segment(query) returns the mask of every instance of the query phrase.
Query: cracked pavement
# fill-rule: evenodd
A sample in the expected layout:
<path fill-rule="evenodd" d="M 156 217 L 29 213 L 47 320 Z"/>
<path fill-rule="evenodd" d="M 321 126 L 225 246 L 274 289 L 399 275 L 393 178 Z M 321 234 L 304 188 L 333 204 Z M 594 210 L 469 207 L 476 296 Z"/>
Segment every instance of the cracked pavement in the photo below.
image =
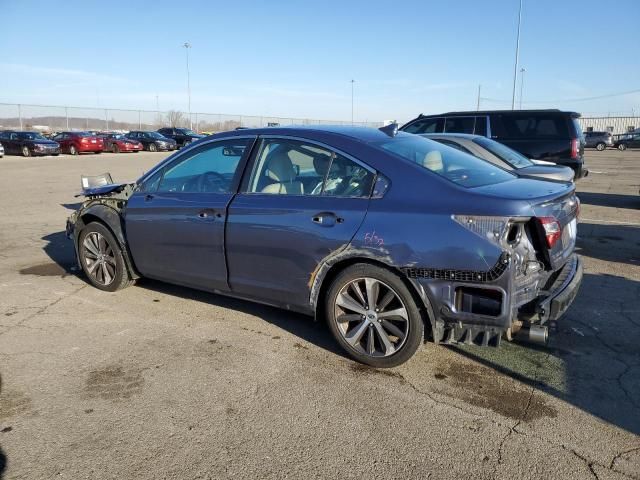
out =
<path fill-rule="evenodd" d="M 72 244 L 64 238 L 64 222 L 77 202 L 80 175 L 110 171 L 116 180 L 134 179 L 166 155 L 150 153 L 47 158 L 0 158 L 3 208 L 0 212 L 0 464 L 5 463 L 4 479 L 77 478 L 356 478 L 583 479 L 640 479 L 640 171 L 640 152 L 603 152 L 587 151 L 587 164 L 593 173 L 577 186 L 582 203 L 578 248 L 585 262 L 585 277 L 575 304 L 553 330 L 548 348 L 504 342 L 500 349 L 436 346 L 428 342 L 410 362 L 396 369 L 377 371 L 355 363 L 341 355 L 323 324 L 293 313 L 146 280 L 113 295 L 93 289 L 74 270 Z"/>

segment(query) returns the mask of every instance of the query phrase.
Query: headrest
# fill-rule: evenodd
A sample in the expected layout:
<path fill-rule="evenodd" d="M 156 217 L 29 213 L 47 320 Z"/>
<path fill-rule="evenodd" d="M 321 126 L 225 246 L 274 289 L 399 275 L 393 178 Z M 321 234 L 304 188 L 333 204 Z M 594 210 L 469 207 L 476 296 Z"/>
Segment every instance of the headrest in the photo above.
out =
<path fill-rule="evenodd" d="M 292 163 L 286 151 L 277 151 L 270 157 L 267 170 L 268 177 L 279 183 L 290 182 L 296 177 L 296 173 Z"/>
<path fill-rule="evenodd" d="M 331 163 L 331 156 L 323 154 L 319 154 L 313 158 L 313 165 L 316 172 L 320 177 L 324 177 L 328 170 Z"/>
<path fill-rule="evenodd" d="M 435 171 L 441 171 L 444 167 L 441 153 L 437 149 L 432 151 L 428 152 L 425 156 L 423 160 L 423 166 L 430 170 Z"/>

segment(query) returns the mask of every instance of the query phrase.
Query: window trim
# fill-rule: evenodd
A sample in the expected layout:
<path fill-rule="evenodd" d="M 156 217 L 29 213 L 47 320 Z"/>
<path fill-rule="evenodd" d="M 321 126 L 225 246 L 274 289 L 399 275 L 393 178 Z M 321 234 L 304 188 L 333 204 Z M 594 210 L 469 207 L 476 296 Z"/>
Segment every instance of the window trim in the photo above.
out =
<path fill-rule="evenodd" d="M 316 198 L 355 199 L 371 199 L 375 185 L 375 182 L 378 174 L 377 170 L 347 153 L 337 148 L 328 145 L 322 142 L 306 138 L 296 136 L 272 134 L 259 135 L 254 143 L 254 147 L 245 167 L 244 173 L 240 182 L 238 193 L 244 195 L 267 195 L 270 197 L 275 197 L 279 196 L 286 197 Z M 317 146 L 342 156 L 362 167 L 374 176 L 369 193 L 363 196 L 341 196 L 298 194 L 275 195 L 249 191 L 250 186 L 249 184 L 255 168 L 257 168 L 258 153 L 261 149 L 255 147 L 260 145 L 262 140 L 292 140 Z M 329 172 L 328 169 L 323 181 L 323 192 L 324 190 L 324 183 Z M 335 157 L 332 156 L 332 162 Z"/>

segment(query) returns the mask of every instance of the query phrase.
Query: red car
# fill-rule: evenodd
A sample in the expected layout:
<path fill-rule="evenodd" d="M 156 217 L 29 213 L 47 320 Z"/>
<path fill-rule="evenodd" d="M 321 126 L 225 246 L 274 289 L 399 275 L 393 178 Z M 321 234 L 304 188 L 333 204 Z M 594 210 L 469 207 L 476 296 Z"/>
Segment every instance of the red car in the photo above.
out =
<path fill-rule="evenodd" d="M 104 149 L 104 143 L 103 139 L 88 132 L 62 132 L 53 137 L 53 140 L 59 143 L 62 152 L 74 155 L 87 152 L 101 153 Z"/>
<path fill-rule="evenodd" d="M 114 133 L 112 134 L 101 135 L 104 140 L 104 150 L 114 152 L 112 153 L 128 152 L 132 152 L 136 153 L 141 150 L 143 150 L 143 144 L 137 141 L 126 137 L 122 134 Z"/>

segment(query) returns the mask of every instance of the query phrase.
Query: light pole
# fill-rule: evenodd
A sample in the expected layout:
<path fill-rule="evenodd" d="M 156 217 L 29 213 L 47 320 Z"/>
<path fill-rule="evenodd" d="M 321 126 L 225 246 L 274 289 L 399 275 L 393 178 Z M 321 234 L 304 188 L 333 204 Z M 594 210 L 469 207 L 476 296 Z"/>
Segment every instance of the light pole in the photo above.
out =
<path fill-rule="evenodd" d="M 355 80 L 352 79 L 350 82 L 351 84 L 351 123 L 353 126 L 354 122 L 354 86 Z"/>
<path fill-rule="evenodd" d="M 522 110 L 523 94 L 524 74 L 526 71 L 525 67 L 520 69 L 521 83 L 520 88 L 520 92 L 519 109 Z"/>
<path fill-rule="evenodd" d="M 515 94 L 517 77 L 517 73 L 519 57 L 520 30 L 521 26 L 522 8 L 522 0 L 520 0 L 519 5 L 518 23 L 517 30 L 516 52 L 515 56 L 514 71 L 513 81 L 512 100 L 512 105 L 511 107 L 513 111 L 515 107 Z"/>
<path fill-rule="evenodd" d="M 187 78 L 187 82 L 188 104 L 188 109 L 190 129 L 192 129 L 191 112 L 191 103 L 190 82 L 189 59 L 189 49 L 191 48 L 191 44 L 186 41 L 183 45 L 186 51 L 186 58 Z"/>

